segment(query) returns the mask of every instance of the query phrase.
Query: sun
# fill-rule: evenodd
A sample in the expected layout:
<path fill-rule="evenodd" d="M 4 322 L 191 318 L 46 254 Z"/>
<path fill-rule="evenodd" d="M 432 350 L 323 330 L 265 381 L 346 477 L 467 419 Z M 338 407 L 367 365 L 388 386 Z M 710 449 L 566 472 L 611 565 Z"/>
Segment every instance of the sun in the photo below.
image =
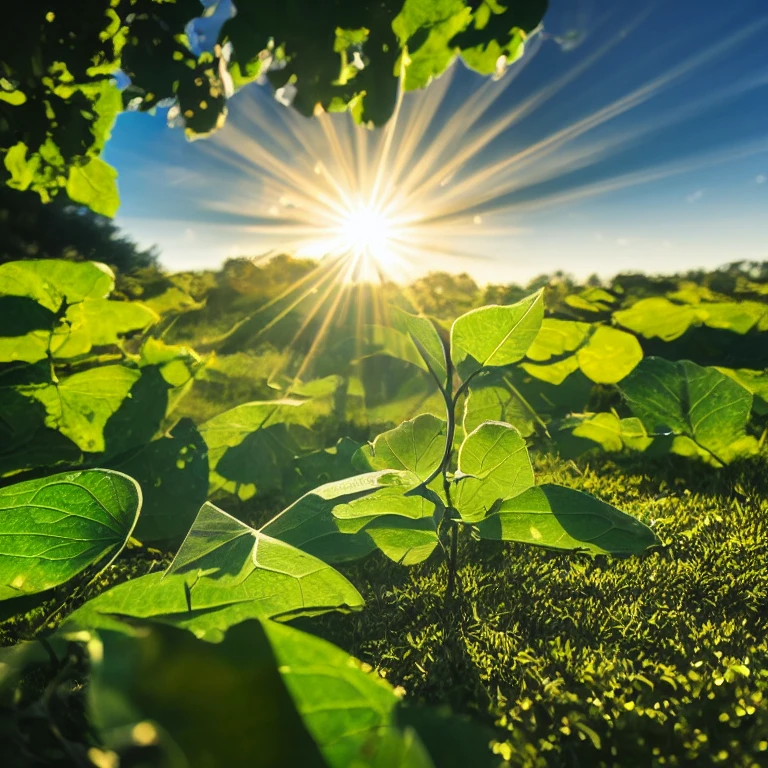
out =
<path fill-rule="evenodd" d="M 349 208 L 342 219 L 338 232 L 340 250 L 349 253 L 358 263 L 372 261 L 376 267 L 386 270 L 395 266 L 398 260 L 396 252 L 398 231 L 396 222 L 373 204 L 359 203 Z"/>

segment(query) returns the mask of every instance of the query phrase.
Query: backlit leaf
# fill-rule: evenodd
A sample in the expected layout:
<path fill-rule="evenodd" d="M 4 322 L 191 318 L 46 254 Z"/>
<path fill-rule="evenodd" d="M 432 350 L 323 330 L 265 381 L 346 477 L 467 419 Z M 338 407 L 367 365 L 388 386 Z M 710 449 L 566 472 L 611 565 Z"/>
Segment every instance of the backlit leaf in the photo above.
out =
<path fill-rule="evenodd" d="M 363 671 L 362 666 L 345 652 L 328 642 L 283 625 L 272 623 L 264 625 L 285 683 L 309 731 L 317 743 L 328 765 L 334 768 L 353 766 L 384 768 L 431 768 L 432 762 L 414 732 L 401 728 L 397 717 L 400 700 L 388 683 L 374 673 Z"/>
<path fill-rule="evenodd" d="M 716 462 L 728 463 L 738 457 L 754 453 L 757 448 L 756 440 L 745 432 L 752 404 L 752 394 L 740 384 L 714 368 L 703 368 L 689 361 L 670 362 L 661 358 L 648 357 L 622 382 L 621 390 L 634 414 L 640 419 L 649 433 L 668 433 L 688 438 L 709 453 Z"/>
<path fill-rule="evenodd" d="M 653 338 L 657 337 L 665 341 L 671 341 L 680 337 L 693 325 L 697 323 L 697 317 L 695 309 L 690 306 L 683 306 L 673 303 L 664 297 L 651 297 L 638 301 L 628 309 L 618 311 L 613 314 L 613 320 L 620 325 L 646 338 Z"/>
<path fill-rule="evenodd" d="M 139 371 L 119 365 L 109 365 L 76 373 L 63 379 L 58 383 L 32 392 L 33 396 L 45 405 L 47 413 L 46 424 L 69 438 L 82 450 L 90 453 L 103 452 L 106 447 L 104 432 L 107 422 L 129 395 L 131 389 L 141 376 Z"/>
<path fill-rule="evenodd" d="M 543 294 L 539 292 L 512 305 L 484 307 L 471 311 L 460 317 L 454 322 L 451 332 L 451 355 L 461 377 L 465 380 L 484 367 L 494 367 L 510 365 L 522 359 L 538 334 L 543 320 Z"/>
<path fill-rule="evenodd" d="M 608 326 L 599 326 L 590 337 L 587 343 L 576 352 L 576 358 L 583 373 L 594 382 L 602 384 L 615 384 L 628 375 L 643 358 L 642 348 L 635 336 Z"/>
<path fill-rule="evenodd" d="M 541 364 L 536 364 L 528 362 L 521 363 L 520 366 L 529 376 L 555 386 L 560 386 L 573 373 L 579 370 L 579 362 L 575 354 L 553 363 Z"/>
<path fill-rule="evenodd" d="M 531 360 L 537 362 L 544 362 L 569 352 L 575 352 L 587 339 L 591 325 L 587 323 L 549 318 L 544 318 L 540 330 L 533 343 L 529 348 L 526 356 Z"/>
<path fill-rule="evenodd" d="M 464 431 L 468 434 L 487 421 L 499 421 L 511 424 L 526 438 L 535 432 L 535 413 L 526 405 L 510 383 L 504 377 L 488 376 L 474 379 L 465 403 L 463 422 Z"/>
<path fill-rule="evenodd" d="M 473 522 L 487 515 L 498 501 L 518 494 L 534 484 L 534 476 L 525 440 L 515 428 L 508 424 L 497 422 L 487 422 L 478 427 L 466 437 L 460 448 L 458 458 L 458 470 L 455 476 L 455 490 L 452 499 L 463 520 Z"/>
<path fill-rule="evenodd" d="M 394 429 L 377 436 L 373 442 L 359 450 L 355 463 L 365 470 L 393 469 L 412 472 L 422 481 L 428 478 L 440 464 L 444 453 L 446 434 L 446 424 L 444 420 L 430 414 L 423 414 L 413 419 L 402 423 Z"/>
<path fill-rule="evenodd" d="M 447 377 L 446 358 L 445 348 L 438 332 L 433 322 L 428 317 L 415 316 L 393 306 L 392 311 L 392 320 L 394 327 L 409 335 L 424 361 L 440 381 L 444 383 Z"/>
<path fill-rule="evenodd" d="M 298 447 L 293 444 L 289 427 L 300 420 L 299 408 L 304 401 L 292 399 L 257 401 L 237 406 L 214 417 L 200 426 L 200 431 L 208 447 L 210 472 L 210 493 L 220 490 L 238 494 L 243 500 L 253 496 L 259 486 L 268 488 L 280 486 L 281 465 L 298 452 Z"/>
<path fill-rule="evenodd" d="M 89 566 L 117 553 L 131 535 L 141 506 L 141 492 L 136 482 L 126 475 L 108 470 L 88 470 L 80 472 L 65 473 L 38 480 L 25 481 L 0 490 L 0 600 L 40 592 L 65 583 Z"/>
<path fill-rule="evenodd" d="M 163 621 L 189 630 L 199 637 L 214 640 L 220 639 L 229 627 L 251 618 L 291 618 L 301 615 L 312 615 L 333 610 L 355 610 L 362 607 L 363 601 L 356 589 L 339 573 L 313 556 L 251 528 L 207 502 L 200 510 L 194 524 L 167 572 L 150 574 L 121 584 L 92 599 L 70 616 L 72 625 L 89 628 L 115 625 L 113 616 L 125 616 Z"/>
<path fill-rule="evenodd" d="M 91 157 L 83 165 L 75 164 L 70 167 L 66 188 L 67 194 L 71 200 L 87 206 L 96 213 L 110 217 L 116 214 L 120 204 L 120 200 L 117 185 L 117 171 L 98 157 Z"/>
<path fill-rule="evenodd" d="M 111 270 L 104 265 L 93 262 L 76 262 L 52 259 L 9 262 L 0 265 L 0 295 L 26 297 L 32 299 L 53 312 L 58 311 L 64 299 L 69 305 L 88 299 L 106 298 L 114 287 L 114 276 Z"/>
<path fill-rule="evenodd" d="M 419 484 L 419 478 L 409 472 L 383 470 L 353 477 L 319 487 L 302 497 L 261 528 L 262 532 L 287 542 L 328 562 L 342 562 L 358 559 L 369 554 L 377 548 L 376 538 L 382 545 L 381 550 L 393 560 L 410 564 L 425 553 L 427 544 L 436 545 L 435 520 L 436 500 L 408 492 Z"/>

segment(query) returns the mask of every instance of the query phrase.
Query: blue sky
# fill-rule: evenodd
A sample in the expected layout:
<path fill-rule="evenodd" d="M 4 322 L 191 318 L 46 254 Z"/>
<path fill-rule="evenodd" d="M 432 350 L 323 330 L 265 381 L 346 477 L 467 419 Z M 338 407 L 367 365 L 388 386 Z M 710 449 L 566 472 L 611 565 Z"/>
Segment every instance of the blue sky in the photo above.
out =
<path fill-rule="evenodd" d="M 571 78 L 552 96 L 485 145 L 457 172 L 459 180 L 574 125 L 592 123 L 541 163 L 510 171 L 498 195 L 466 210 L 480 222 L 475 234 L 459 237 L 461 255 L 440 254 L 443 243 L 457 238 L 437 232 L 435 252 L 412 259 L 407 276 L 437 268 L 468 272 L 480 281 L 527 280 L 539 273 L 561 269 L 582 277 L 594 272 L 607 276 L 622 271 L 663 272 L 716 265 L 740 259 L 768 260 L 768 60 L 768 4 L 763 0 L 665 0 L 646 4 L 600 0 L 552 0 L 543 32 L 517 68 L 486 88 L 500 91 L 475 131 L 504 117 L 564 78 Z M 162 111 L 155 116 L 127 113 L 119 118 L 105 156 L 118 169 L 122 203 L 116 222 L 143 245 L 157 244 L 168 269 L 216 267 L 228 256 L 257 256 L 279 244 L 241 226 L 270 203 L 262 178 L 242 163 L 227 166 L 216 152 L 234 144 L 236 134 L 268 147 L 269 139 L 249 118 L 256 109 L 268 125 L 299 125 L 300 131 L 320 130 L 299 122 L 261 86 L 255 84 L 230 100 L 230 121 L 213 140 L 187 142 L 181 130 L 168 128 Z M 470 72 L 457 71 L 422 141 L 427 146 L 432 134 L 482 86 L 479 78 Z M 407 95 L 407 107 L 415 110 L 435 84 L 427 92 Z M 616 114 L 609 119 L 594 119 L 612 107 Z"/>

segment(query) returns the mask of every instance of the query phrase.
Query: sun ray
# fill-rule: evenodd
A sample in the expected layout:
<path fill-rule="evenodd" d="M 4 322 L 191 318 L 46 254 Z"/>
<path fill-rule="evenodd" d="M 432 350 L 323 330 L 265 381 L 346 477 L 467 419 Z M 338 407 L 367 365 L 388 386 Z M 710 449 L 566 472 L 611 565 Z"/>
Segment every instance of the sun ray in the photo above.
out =
<path fill-rule="evenodd" d="M 636 58 L 619 73 L 606 66 L 624 40 L 643 31 L 645 20 L 663 5 L 657 0 L 638 10 L 624 26 L 602 34 L 602 42 L 564 57 L 565 68 L 525 97 L 516 98 L 515 89 L 528 76 L 530 63 L 553 37 L 539 31 L 526 42 L 526 55 L 497 80 L 473 78 L 457 63 L 422 93 L 407 93 L 400 87 L 392 117 L 383 129 L 372 131 L 354 124 L 349 115 L 322 113 L 309 120 L 271 99 L 264 90 L 241 95 L 224 129 L 199 146 L 207 161 L 207 174 L 185 169 L 180 184 L 191 184 L 197 177 L 207 190 L 197 198 L 195 227 L 228 228 L 248 250 L 270 255 L 285 253 L 323 259 L 314 270 L 247 319 L 238 331 L 254 327 L 262 335 L 299 308 L 302 320 L 293 344 L 309 349 L 295 376 L 306 375 L 331 329 L 334 315 L 386 322 L 385 294 L 370 285 L 404 282 L 414 273 L 436 268 L 465 269 L 473 261 L 522 258 L 521 236 L 527 233 L 524 216 L 768 150 L 764 142 L 736 142 L 733 146 L 698 150 L 672 161 L 660 154 L 642 166 L 613 162 L 627 152 L 651 141 L 666 128 L 677 125 L 768 84 L 768 67 L 754 67 L 742 80 L 713 84 L 707 94 L 670 98 L 670 93 L 685 93 L 684 84 L 734 52 L 750 37 L 766 32 L 768 13 L 726 36 L 713 28 L 711 40 L 698 40 L 699 30 L 685 30 L 654 47 L 654 56 L 669 62 L 662 71 Z M 558 117 L 555 98 L 575 98 L 577 108 Z M 666 107 L 653 111 L 646 106 L 663 94 Z"/>

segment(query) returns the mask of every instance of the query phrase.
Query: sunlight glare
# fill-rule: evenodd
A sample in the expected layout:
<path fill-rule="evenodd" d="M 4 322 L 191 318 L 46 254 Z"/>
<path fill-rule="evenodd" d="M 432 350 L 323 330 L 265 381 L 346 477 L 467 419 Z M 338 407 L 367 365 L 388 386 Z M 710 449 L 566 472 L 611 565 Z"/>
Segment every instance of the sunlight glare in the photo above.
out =
<path fill-rule="evenodd" d="M 353 254 L 356 259 L 373 259 L 379 267 L 386 268 L 392 266 L 396 258 L 393 251 L 395 233 L 394 224 L 387 216 L 371 204 L 360 203 L 348 211 L 341 225 L 339 235 L 342 242 L 342 249 Z"/>

